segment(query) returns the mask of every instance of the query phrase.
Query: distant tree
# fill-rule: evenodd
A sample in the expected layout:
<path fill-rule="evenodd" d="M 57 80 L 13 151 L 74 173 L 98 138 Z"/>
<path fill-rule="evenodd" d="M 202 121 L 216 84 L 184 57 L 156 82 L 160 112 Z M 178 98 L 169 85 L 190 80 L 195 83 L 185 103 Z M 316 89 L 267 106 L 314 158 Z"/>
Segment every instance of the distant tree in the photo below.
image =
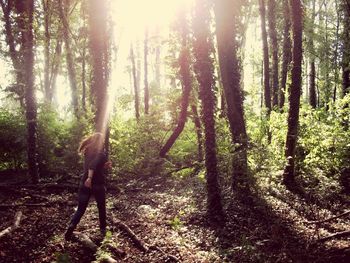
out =
<path fill-rule="evenodd" d="M 109 40 L 107 30 L 107 0 L 89 0 L 88 14 L 89 28 L 89 36 L 91 60 L 92 72 L 91 89 L 91 93 L 93 100 L 93 104 L 95 108 L 95 126 L 97 131 L 106 131 L 107 121 L 108 117 L 107 114 L 107 89 L 109 74 L 109 50 Z"/>
<path fill-rule="evenodd" d="M 316 86 L 316 74 L 315 57 L 316 57 L 314 45 L 314 26 L 316 14 L 316 9 L 315 11 L 316 5 L 316 0 L 312 0 L 312 12 L 311 19 L 309 27 L 309 34 L 308 47 L 310 54 L 310 65 L 309 86 L 309 103 L 312 108 L 316 108 L 317 107 Z"/>
<path fill-rule="evenodd" d="M 270 43 L 272 54 L 272 88 L 272 106 L 274 107 L 278 106 L 278 91 L 279 93 L 278 81 L 279 77 L 278 76 L 279 69 L 278 50 L 277 31 L 276 26 L 276 1 L 274 0 L 268 0 L 268 15 L 269 35 Z"/>
<path fill-rule="evenodd" d="M 207 207 L 210 217 L 219 219 L 220 220 L 223 214 L 223 208 L 222 210 L 220 189 L 218 181 L 218 176 L 216 150 L 216 143 L 215 120 L 214 116 L 216 99 L 214 94 L 215 84 L 213 58 L 212 60 L 213 46 L 210 30 L 210 17 L 208 0 L 196 0 L 193 27 L 194 41 L 193 48 L 195 59 L 194 68 L 199 85 L 199 97 L 201 101 L 201 117 L 204 125 L 205 143 L 205 160 L 206 170 L 207 192 Z"/>
<path fill-rule="evenodd" d="M 73 109 L 76 116 L 79 117 L 79 112 L 78 93 L 77 78 L 76 74 L 74 54 L 71 41 L 72 37 L 70 34 L 69 15 L 70 4 L 70 0 L 59 0 L 59 12 L 60 16 L 63 26 L 63 36 L 65 45 L 67 69 L 71 88 L 72 100 Z"/>
<path fill-rule="evenodd" d="M 145 114 L 149 114 L 149 95 L 148 76 L 148 29 L 145 30 L 144 41 L 144 106 Z"/>
<path fill-rule="evenodd" d="M 139 102 L 139 87 L 137 77 L 137 72 L 135 58 L 135 54 L 134 49 L 132 44 L 131 43 L 130 50 L 130 58 L 132 66 L 132 72 L 134 91 L 135 99 L 134 104 L 135 110 L 135 114 L 136 120 L 139 120 L 140 116 L 140 112 L 139 107 L 140 109 Z"/>
<path fill-rule="evenodd" d="M 259 6 L 261 21 L 261 27 L 263 46 L 263 65 L 264 79 L 264 98 L 265 106 L 267 110 L 267 116 L 269 116 L 271 111 L 272 106 L 271 105 L 271 95 L 270 80 L 269 59 L 269 54 L 268 43 L 266 25 L 266 11 L 265 0 L 259 0 Z"/>
<path fill-rule="evenodd" d="M 281 73 L 280 93 L 279 100 L 279 108 L 282 109 L 284 105 L 285 101 L 285 96 L 287 79 L 289 66 L 291 61 L 291 48 L 292 48 L 290 36 L 291 19 L 290 14 L 289 0 L 284 0 L 283 5 L 283 19 L 284 23 L 283 36 L 283 57 Z"/>
<path fill-rule="evenodd" d="M 241 82 L 241 71 L 238 52 L 239 47 L 236 38 L 239 34 L 239 22 L 241 7 L 241 3 L 237 1 L 225 0 L 214 0 L 214 10 L 216 22 L 216 31 L 219 61 L 221 76 L 225 94 L 227 110 L 227 114 L 234 144 L 233 173 L 232 183 L 233 189 L 237 188 L 246 189 L 248 185 L 247 148 L 248 141 L 245 124 L 243 104 L 243 96 L 240 84 Z"/>
<path fill-rule="evenodd" d="M 293 41 L 293 60 L 292 75 L 289 98 L 288 124 L 288 128 L 286 141 L 285 156 L 287 160 L 287 163 L 284 170 L 283 179 L 284 183 L 288 188 L 292 189 L 295 185 L 295 152 L 298 134 L 299 114 L 301 90 L 302 57 L 302 42 L 303 20 L 303 16 L 301 0 L 290 0 L 291 6 L 292 21 Z"/>

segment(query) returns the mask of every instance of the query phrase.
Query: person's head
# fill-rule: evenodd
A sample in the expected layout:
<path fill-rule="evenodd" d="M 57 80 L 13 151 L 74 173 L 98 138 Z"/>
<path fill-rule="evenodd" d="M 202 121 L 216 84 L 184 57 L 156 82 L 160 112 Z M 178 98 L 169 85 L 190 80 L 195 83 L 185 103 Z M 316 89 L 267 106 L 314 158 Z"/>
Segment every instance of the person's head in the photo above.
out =
<path fill-rule="evenodd" d="M 102 133 L 100 132 L 95 132 L 95 133 L 89 136 L 84 138 L 81 142 L 79 147 L 78 152 L 82 154 L 98 152 L 102 150 L 103 148 L 104 141 L 104 137 Z"/>

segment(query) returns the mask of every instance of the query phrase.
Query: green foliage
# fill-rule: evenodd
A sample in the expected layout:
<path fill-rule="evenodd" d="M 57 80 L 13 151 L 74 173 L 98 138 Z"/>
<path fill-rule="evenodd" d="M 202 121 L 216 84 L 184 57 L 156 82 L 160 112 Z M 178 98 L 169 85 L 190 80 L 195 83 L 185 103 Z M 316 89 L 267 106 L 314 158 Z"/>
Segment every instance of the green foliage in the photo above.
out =
<path fill-rule="evenodd" d="M 12 112 L 6 109 L 2 108 L 0 110 L 0 169 L 19 169 L 25 167 L 26 157 L 26 127 L 25 120 L 22 113 L 18 111 Z"/>
<path fill-rule="evenodd" d="M 71 261 L 71 260 L 70 256 L 66 253 L 56 253 L 56 261 L 54 262 L 59 263 L 70 263 Z"/>
<path fill-rule="evenodd" d="M 89 129 L 88 120 L 82 117 L 79 121 L 74 119 L 70 120 L 60 118 L 57 112 L 46 105 L 40 105 L 38 112 L 38 143 L 39 165 L 41 176 L 45 176 L 53 174 L 58 174 L 70 172 L 78 172 L 81 168 L 79 164 L 79 157 L 77 151 L 80 142 L 84 135 L 88 133 Z"/>

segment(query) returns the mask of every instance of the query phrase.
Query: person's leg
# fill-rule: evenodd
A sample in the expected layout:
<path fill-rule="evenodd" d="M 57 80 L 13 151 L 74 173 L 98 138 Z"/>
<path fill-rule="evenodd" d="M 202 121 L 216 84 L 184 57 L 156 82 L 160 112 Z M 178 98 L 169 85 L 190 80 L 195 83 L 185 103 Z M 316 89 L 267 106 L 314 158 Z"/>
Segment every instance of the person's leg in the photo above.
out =
<path fill-rule="evenodd" d="M 77 225 L 80 221 L 82 217 L 86 210 L 91 194 L 91 190 L 83 186 L 79 188 L 78 197 L 78 207 L 76 211 L 73 215 L 65 235 L 66 239 L 69 239 Z"/>
<path fill-rule="evenodd" d="M 93 193 L 95 197 L 98 209 L 99 215 L 100 229 L 102 234 L 105 234 L 106 228 L 106 198 L 105 187 L 103 186 L 96 186 L 94 187 L 93 188 Z"/>

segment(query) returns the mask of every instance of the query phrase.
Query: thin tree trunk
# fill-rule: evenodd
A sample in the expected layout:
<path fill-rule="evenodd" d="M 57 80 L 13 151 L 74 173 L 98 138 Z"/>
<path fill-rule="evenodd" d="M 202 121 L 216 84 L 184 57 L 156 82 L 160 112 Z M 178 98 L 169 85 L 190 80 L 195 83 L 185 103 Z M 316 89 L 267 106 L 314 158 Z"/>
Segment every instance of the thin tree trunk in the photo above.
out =
<path fill-rule="evenodd" d="M 309 83 L 310 81 L 309 90 L 309 103 L 312 108 L 316 108 L 317 106 L 316 84 L 316 77 L 315 56 L 315 51 L 313 37 L 314 39 L 314 34 L 313 25 L 315 21 L 316 12 L 315 7 L 316 9 L 316 0 L 313 0 L 312 5 L 312 24 L 310 32 L 309 48 L 310 56 L 311 56 L 310 61 L 311 59 L 310 66 L 310 72 Z"/>
<path fill-rule="evenodd" d="M 194 53 L 196 59 L 194 65 L 196 75 L 199 85 L 199 95 L 202 105 L 201 112 L 202 120 L 204 125 L 205 139 L 205 160 L 206 170 L 207 192 L 207 207 L 210 217 L 214 219 L 216 218 L 220 221 L 222 219 L 223 211 L 221 203 L 221 193 L 218 181 L 217 159 L 216 152 L 216 141 L 215 120 L 214 116 L 216 100 L 214 91 L 215 87 L 214 70 L 213 60 L 211 55 L 213 51 L 213 43 L 211 42 L 209 24 L 210 26 L 210 17 L 208 4 L 207 0 L 197 0 L 195 7 L 194 27 L 193 31 L 194 35 L 194 43 L 193 47 Z"/>
<path fill-rule="evenodd" d="M 157 26 L 156 31 L 156 35 L 157 41 L 156 48 L 155 52 L 156 52 L 155 71 L 155 77 L 156 83 L 158 88 L 160 88 L 160 36 L 159 29 Z"/>
<path fill-rule="evenodd" d="M 181 107 L 180 113 L 178 119 L 177 125 L 173 132 L 164 145 L 161 149 L 159 155 L 160 157 L 164 158 L 168 152 L 175 142 L 176 140 L 183 130 L 187 119 L 187 112 L 192 85 L 192 79 L 190 65 L 190 52 L 188 46 L 187 39 L 188 35 L 188 31 L 186 23 L 184 19 L 181 19 L 182 23 L 181 33 L 182 39 L 182 48 L 178 59 L 179 63 L 179 74 L 181 79 L 181 83 L 183 88 L 182 92 Z"/>
<path fill-rule="evenodd" d="M 219 61 L 221 74 L 227 105 L 227 115 L 229 122 L 233 141 L 235 148 L 233 162 L 232 189 L 237 187 L 244 190 L 249 186 L 247 168 L 247 142 L 248 140 L 245 125 L 243 103 L 243 97 L 240 85 L 241 80 L 240 71 L 240 65 L 238 55 L 238 44 L 236 38 L 238 34 L 235 26 L 238 22 L 241 8 L 234 2 L 230 0 L 215 0 L 215 7 L 214 9 L 217 29 L 216 27 Z"/>
<path fill-rule="evenodd" d="M 259 0 L 259 7 L 261 19 L 261 29 L 262 33 L 263 49 L 263 59 L 264 81 L 264 90 L 265 106 L 267 110 L 267 116 L 270 116 L 271 108 L 271 95 L 270 82 L 269 61 L 268 41 L 267 40 L 266 21 L 265 0 Z"/>
<path fill-rule="evenodd" d="M 76 117 L 80 117 L 79 116 L 78 90 L 77 85 L 75 65 L 74 59 L 74 55 L 72 49 L 71 38 L 69 34 L 70 29 L 69 28 L 69 23 L 68 12 L 70 5 L 70 0 L 59 0 L 59 10 L 60 16 L 63 26 L 63 35 L 66 51 L 66 55 L 67 67 L 69 78 L 71 88 L 72 100 L 73 109 Z"/>
<path fill-rule="evenodd" d="M 50 46 L 51 38 L 49 29 L 51 24 L 50 23 L 49 14 L 51 11 L 50 5 L 50 1 L 44 0 L 42 2 L 43 7 L 44 23 L 44 27 L 45 31 L 44 34 L 44 92 L 45 96 L 44 97 L 46 102 L 50 104 L 52 99 L 51 93 L 50 82 Z"/>
<path fill-rule="evenodd" d="M 288 72 L 289 67 L 291 60 L 291 48 L 292 48 L 290 36 L 290 26 L 291 28 L 290 13 L 289 0 L 284 0 L 283 8 L 284 20 L 283 46 L 283 58 L 282 67 L 280 89 L 279 107 L 281 110 L 284 106 L 285 100 L 286 87 Z"/>
<path fill-rule="evenodd" d="M 203 161 L 203 152 L 202 131 L 201 122 L 198 113 L 197 106 L 195 102 L 192 102 L 191 108 L 192 114 L 192 118 L 195 125 L 196 133 L 197 137 L 198 151 L 198 161 L 201 162 Z"/>
<path fill-rule="evenodd" d="M 137 121 L 138 121 L 140 117 L 139 106 L 139 88 L 137 78 L 136 68 L 135 57 L 133 47 L 131 44 L 130 51 L 130 57 L 132 65 L 132 72 L 134 88 L 135 100 L 134 104 L 135 106 L 135 116 Z"/>
<path fill-rule="evenodd" d="M 268 16 L 269 34 L 271 43 L 272 57 L 272 105 L 273 107 L 278 106 L 278 91 L 279 93 L 278 86 L 278 44 L 277 40 L 276 21 L 276 1 L 274 0 L 268 0 Z"/>
<path fill-rule="evenodd" d="M 288 127 L 286 142 L 285 156 L 287 159 L 287 164 L 284 170 L 283 179 L 284 183 L 288 188 L 293 189 L 295 185 L 295 152 L 297 140 L 298 133 L 299 113 L 301 90 L 302 56 L 302 29 L 303 31 L 302 7 L 301 0 L 290 0 L 291 6 L 292 21 L 293 37 L 293 59 L 292 78 L 291 89 L 289 98 Z"/>
<path fill-rule="evenodd" d="M 146 28 L 145 32 L 144 47 L 144 100 L 145 114 L 149 114 L 149 95 L 148 76 L 148 31 Z"/>

